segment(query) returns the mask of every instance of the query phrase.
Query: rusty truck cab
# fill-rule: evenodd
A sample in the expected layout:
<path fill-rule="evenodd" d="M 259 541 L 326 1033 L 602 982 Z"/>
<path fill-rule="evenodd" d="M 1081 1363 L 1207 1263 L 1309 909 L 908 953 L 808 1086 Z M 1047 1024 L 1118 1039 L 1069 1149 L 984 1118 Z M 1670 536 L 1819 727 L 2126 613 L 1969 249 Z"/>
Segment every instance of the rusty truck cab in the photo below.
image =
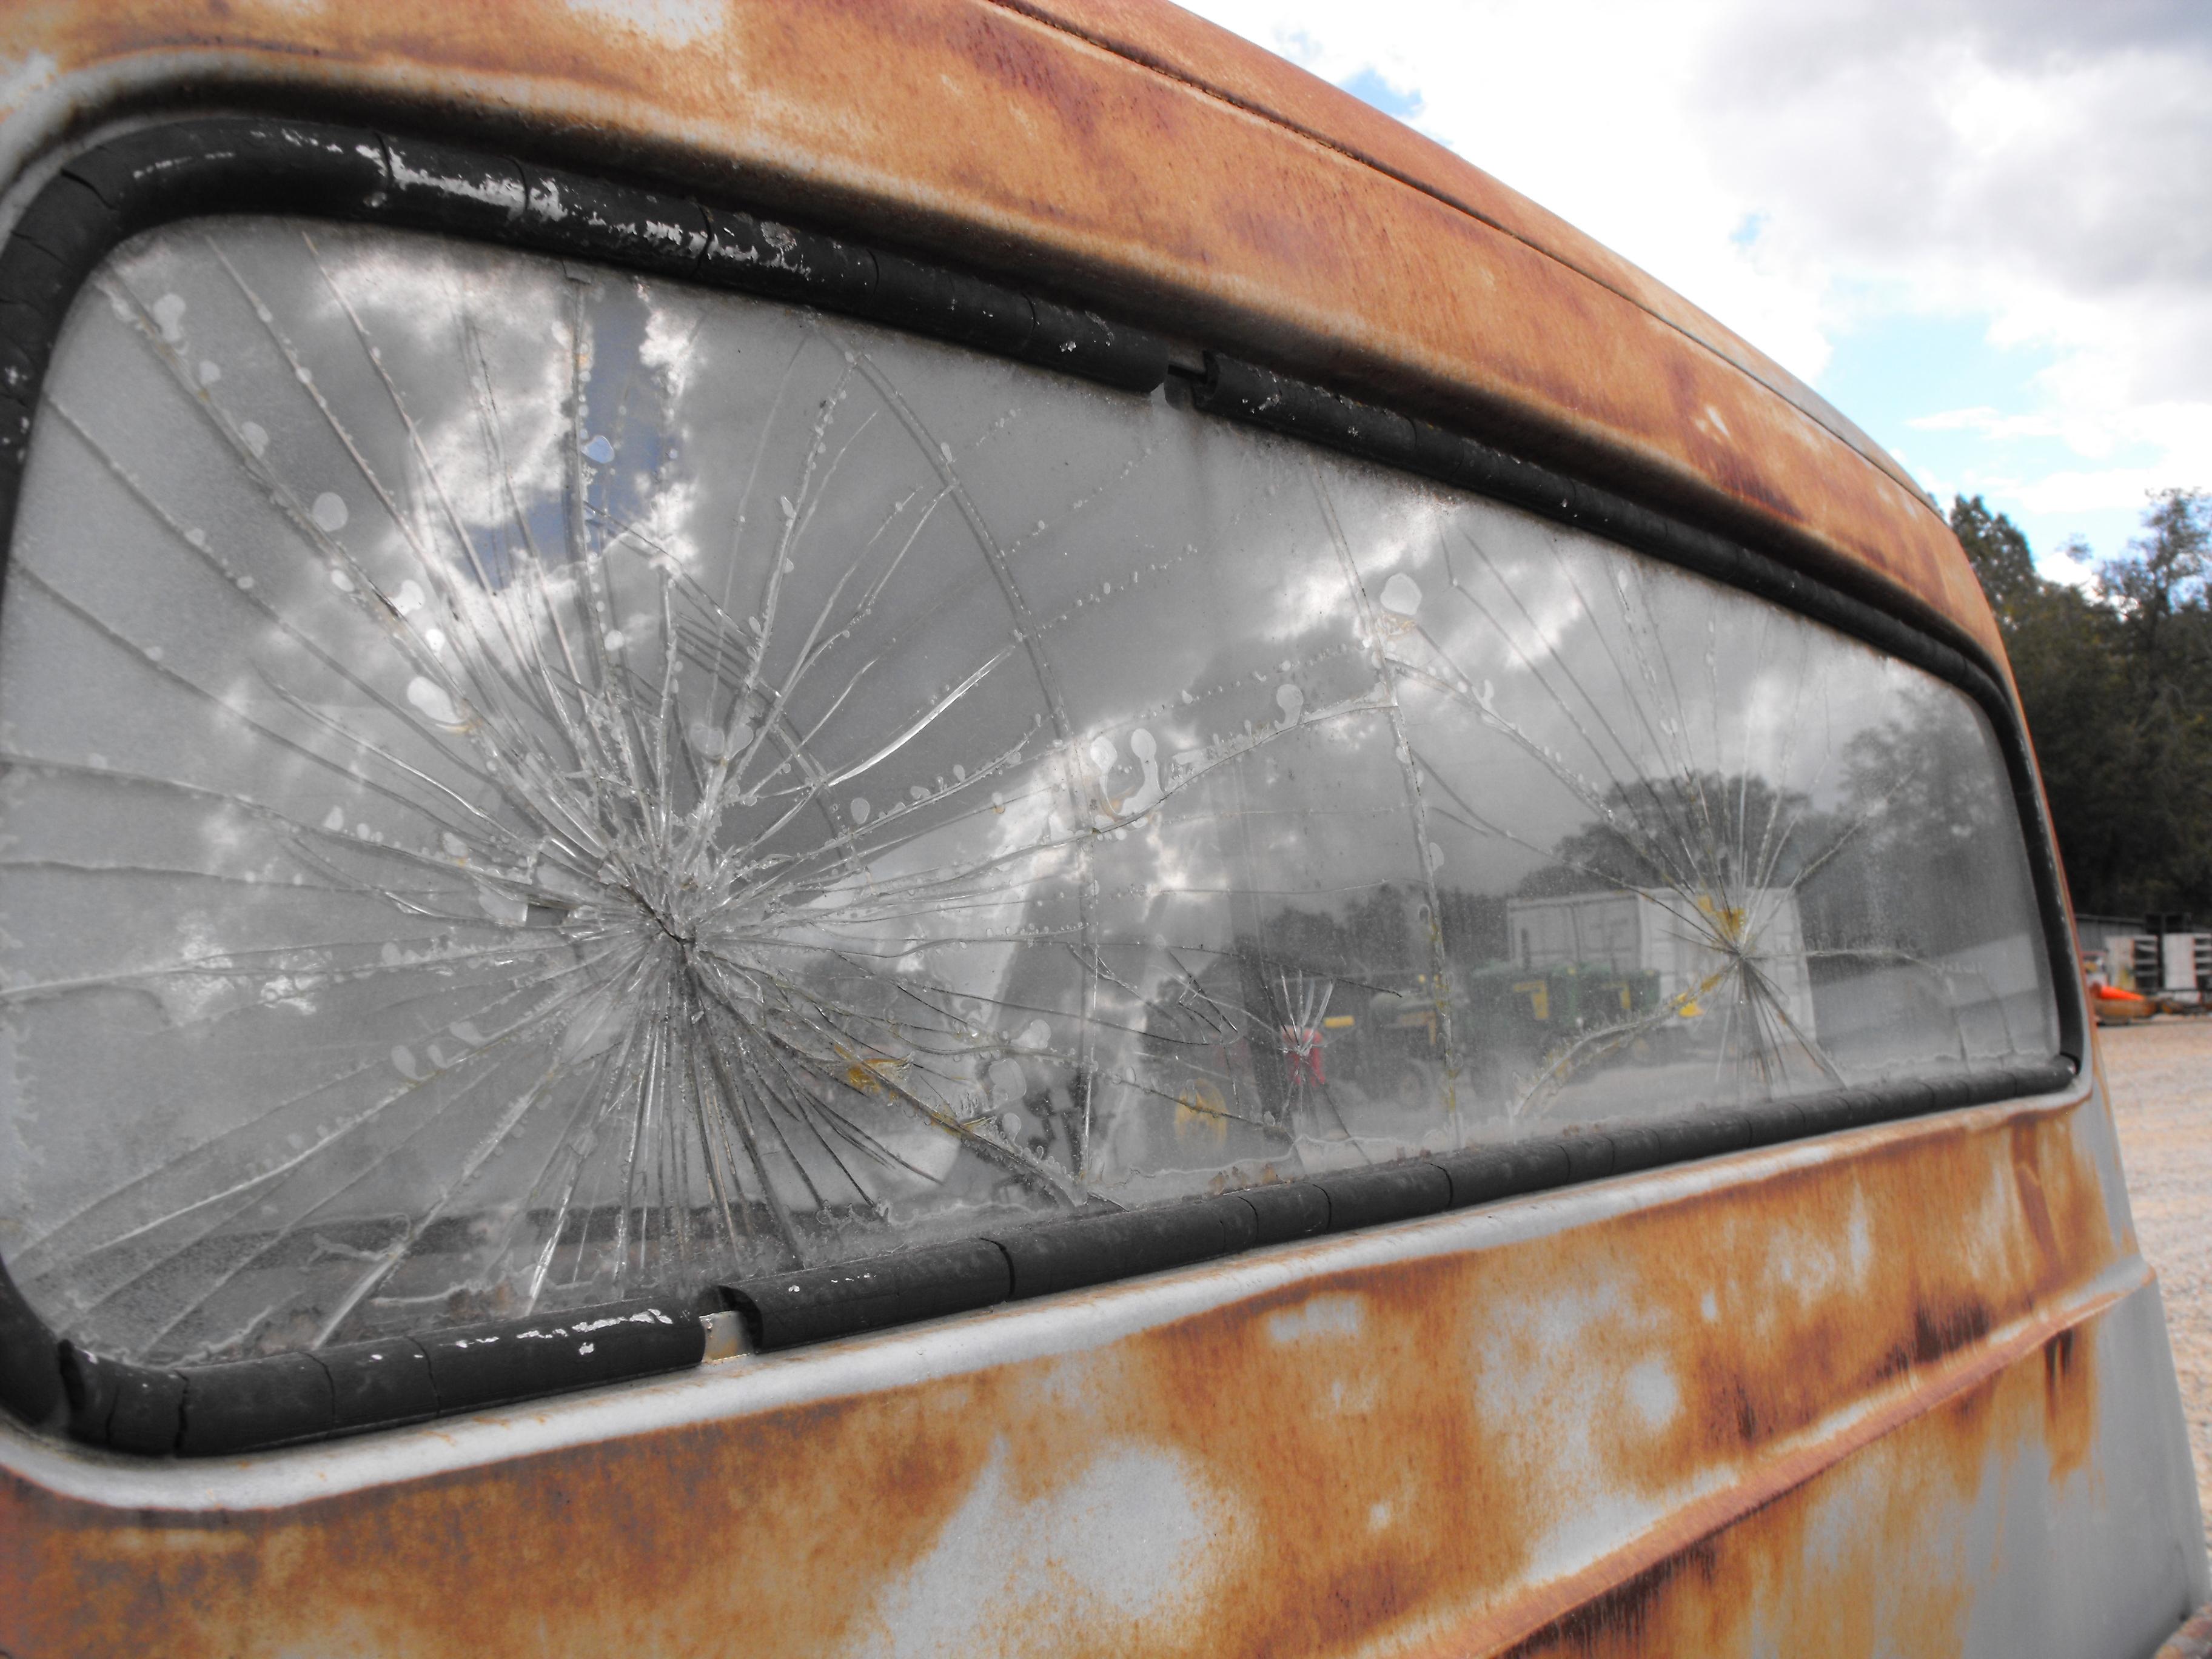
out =
<path fill-rule="evenodd" d="M 2156 1280 L 2137 1251 L 2034 763 L 1990 613 L 1940 514 L 1893 459 L 1744 341 L 1491 179 L 1331 88 L 1167 7 L 1090 0 L 314 8 L 271 0 L 74 1 L 0 20 L 0 1641 L 8 1654 L 2151 1653 L 2208 1595 L 2206 1559 Z"/>

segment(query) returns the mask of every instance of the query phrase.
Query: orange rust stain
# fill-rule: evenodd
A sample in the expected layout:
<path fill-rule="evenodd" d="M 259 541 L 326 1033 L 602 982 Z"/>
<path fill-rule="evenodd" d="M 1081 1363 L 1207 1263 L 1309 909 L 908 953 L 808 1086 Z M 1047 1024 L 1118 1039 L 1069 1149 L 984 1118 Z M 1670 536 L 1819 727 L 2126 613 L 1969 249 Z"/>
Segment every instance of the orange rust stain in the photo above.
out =
<path fill-rule="evenodd" d="M 0 17 L 0 57 L 50 56 L 62 73 L 173 58 L 171 89 L 134 94 L 137 102 L 265 98 L 283 107 L 459 131 L 541 155 L 750 201 L 999 267 L 1112 310 L 1463 424 L 1755 538 L 1832 575 L 1869 577 L 1888 604 L 1947 620 L 2001 657 L 1993 620 L 1955 541 L 1910 486 L 1788 401 L 1802 389 L 1710 319 L 1513 193 L 1285 65 L 1260 70 L 1254 54 L 1164 7 L 1090 3 L 1011 9 L 983 0 L 840 0 L 798 7 L 729 0 L 721 27 L 667 36 L 543 0 L 459 9 L 423 0 L 321 9 L 208 0 L 89 0 L 13 9 Z"/>
<path fill-rule="evenodd" d="M 157 1626 L 167 1654 L 594 1652 L 792 1656 L 864 1650 L 934 1593 L 984 1621 L 969 1645 L 1012 1652 L 1316 1655 L 1420 1643 L 1436 1631 L 1526 1632 L 1555 1574 L 1559 1522 L 1601 1503 L 1664 1517 L 1849 1405 L 1971 1356 L 1978 1339 L 2078 1289 L 2116 1258 L 2092 1162 L 2066 1112 L 2002 1122 L 1992 1114 L 1862 1138 L 1854 1152 L 1564 1231 L 1476 1250 L 1328 1273 L 1079 1352 L 721 1422 L 676 1427 L 278 1510 L 197 1517 L 113 1515 L 13 1482 L 0 1487 L 0 1648 L 16 1653 L 137 1651 Z M 1659 1568 L 1618 1583 L 1595 1561 L 1594 1601 L 1530 1651 L 1729 1650 L 1742 1620 L 1856 1619 L 1853 1574 L 1925 1576 L 1911 1605 L 1940 1632 L 1957 1576 L 1917 1562 L 1911 1540 L 1972 1497 L 1991 1449 L 2042 1441 L 2057 1480 L 2093 1457 L 2095 1388 L 2087 1342 L 2062 1333 L 2003 1372 L 1705 1539 L 1683 1536 Z M 1128 1534 L 1085 1532 L 1132 1472 L 1151 1481 L 1137 1532 L 1198 1516 L 1153 1602 L 1119 1613 L 1085 1585 L 1114 1583 Z M 1840 1564 L 1801 1571 L 1808 1516 L 1843 1514 Z M 1840 1636 L 1790 1651 L 1853 1651 Z"/>
<path fill-rule="evenodd" d="M 2087 1468 L 2094 1443 L 2096 1418 L 2097 1384 L 2094 1346 L 2079 1330 L 2069 1328 L 2050 1338 L 2042 1349 L 2044 1386 L 2043 1440 L 2050 1454 L 2053 1482 L 2065 1480 Z"/>
<path fill-rule="evenodd" d="M 2051 1455 L 2054 1486 L 2083 1467 L 2094 1420 L 2093 1345 L 2086 1330 L 2066 1329 L 2025 1359 L 1718 1532 L 1681 1550 L 1501 1652 L 1517 1659 L 1599 1659 L 1653 1653 L 1723 1656 L 1774 1650 L 1801 1659 L 1840 1659 L 1876 1652 L 1943 1659 L 1963 1648 L 1968 1599 L 1956 1530 L 1990 1468 L 2040 1438 Z"/>
<path fill-rule="evenodd" d="M 2015 1125 L 2011 1136 L 2014 1176 L 2018 1188 L 2021 1212 L 2029 1227 L 2033 1240 L 2047 1264 L 2058 1260 L 2059 1246 L 2048 1203 L 2044 1192 L 2041 1172 L 2042 1146 L 2038 1138 L 2023 1124 Z"/>

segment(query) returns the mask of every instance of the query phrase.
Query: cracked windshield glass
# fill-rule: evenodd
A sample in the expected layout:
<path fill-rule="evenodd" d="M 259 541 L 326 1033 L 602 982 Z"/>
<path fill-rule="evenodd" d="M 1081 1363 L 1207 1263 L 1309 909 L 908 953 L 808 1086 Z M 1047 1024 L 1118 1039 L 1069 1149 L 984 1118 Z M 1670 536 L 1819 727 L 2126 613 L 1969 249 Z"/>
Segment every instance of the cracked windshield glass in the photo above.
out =
<path fill-rule="evenodd" d="M 46 385 L 0 611 L 1 1254 L 59 1332 L 131 1359 L 198 1362 L 702 1286 L 1109 1204 L 1132 1206 L 1612 1120 L 2010 1065 L 2055 1051 L 2055 1012 L 2011 792 L 1984 717 L 1949 686 L 1762 602 L 1489 501 L 1139 397 L 779 304 L 427 236 L 262 218 L 173 225 L 125 246 L 79 298 Z"/>

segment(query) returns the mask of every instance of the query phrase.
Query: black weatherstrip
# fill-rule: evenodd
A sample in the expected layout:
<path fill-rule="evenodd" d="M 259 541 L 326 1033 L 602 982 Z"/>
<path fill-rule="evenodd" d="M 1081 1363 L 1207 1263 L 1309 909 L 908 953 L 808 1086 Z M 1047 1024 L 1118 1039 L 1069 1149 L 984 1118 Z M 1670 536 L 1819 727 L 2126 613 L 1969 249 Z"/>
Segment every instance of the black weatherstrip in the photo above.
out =
<path fill-rule="evenodd" d="M 704 1355 L 705 1330 L 700 1317 L 681 1302 L 640 1301 L 594 1307 L 534 1320 L 509 1321 L 196 1367 L 148 1367 L 106 1358 L 65 1341 L 58 1349 L 70 1435 L 88 1443 L 142 1455 L 221 1455 L 313 1440 L 486 1408 L 551 1394 L 696 1366 Z"/>
<path fill-rule="evenodd" d="M 770 1352 L 1220 1259 L 1253 1249 L 1376 1226 L 1785 1142 L 1992 1102 L 2057 1092 L 2075 1082 L 2077 1068 L 2064 1058 L 2001 1072 L 1663 1118 L 1590 1125 L 1539 1138 L 1401 1161 L 1151 1208 L 1078 1217 L 833 1267 L 757 1277 L 722 1287 L 756 1350 Z"/>
<path fill-rule="evenodd" d="M 185 218 L 225 213 L 290 214 L 444 232 L 556 255 L 585 258 L 854 315 L 1140 393 L 1158 386 L 1168 370 L 1168 346 L 1160 337 L 975 277 L 749 215 L 432 143 L 295 122 L 218 118 L 164 125 L 119 137 L 75 158 L 31 202 L 0 256 L 0 545 L 6 545 L 46 360 L 78 289 L 111 249 L 137 232 Z"/>
<path fill-rule="evenodd" d="M 2085 1023 L 2057 873 L 2019 721 L 1989 665 L 1761 555 L 1461 435 L 1212 354 L 1189 390 L 1199 409 L 1356 454 L 1577 525 L 1826 623 L 1963 688 L 1986 710 L 2004 747 L 2044 911 L 2061 1012 L 2063 1054 L 2043 1065 L 1789 1102 L 1613 1124 L 1139 1211 L 1087 1212 L 979 1238 L 726 1285 L 718 1299 L 741 1317 L 756 1349 L 776 1350 L 1219 1259 L 1244 1250 L 1366 1227 L 1865 1125 L 2067 1089 L 2079 1073 Z M 90 149 L 65 165 L 28 205 L 0 254 L 0 549 L 7 546 L 47 361 L 79 289 L 116 245 L 160 223 L 224 213 L 285 214 L 422 229 L 615 264 L 848 314 L 1144 394 L 1169 376 L 1163 338 L 965 273 L 734 210 L 412 138 L 279 119 L 225 116 L 152 125 Z M 331 1437 L 697 1365 L 707 1340 L 702 1314 L 683 1300 L 649 1300 L 197 1367 L 149 1367 L 119 1362 L 58 1339 L 0 1267 L 0 1401 L 25 1423 L 139 1455 L 220 1455 Z"/>

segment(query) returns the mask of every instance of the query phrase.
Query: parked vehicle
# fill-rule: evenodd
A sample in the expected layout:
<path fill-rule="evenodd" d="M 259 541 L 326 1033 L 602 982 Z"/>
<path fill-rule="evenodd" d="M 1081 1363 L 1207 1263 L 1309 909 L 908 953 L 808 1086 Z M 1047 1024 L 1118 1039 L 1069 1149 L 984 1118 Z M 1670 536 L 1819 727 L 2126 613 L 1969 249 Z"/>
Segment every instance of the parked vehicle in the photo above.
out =
<path fill-rule="evenodd" d="M 10 1655 L 1796 1653 L 2148 1655 L 2208 1596 L 2207 1562 L 2157 1282 L 2138 1253 L 2033 757 L 1990 611 L 1944 520 L 1893 459 L 1743 341 L 1478 171 L 1305 75 L 1165 7 L 1054 0 L 319 9 L 248 0 L 70 1 L 0 14 L 0 1647 Z"/>

